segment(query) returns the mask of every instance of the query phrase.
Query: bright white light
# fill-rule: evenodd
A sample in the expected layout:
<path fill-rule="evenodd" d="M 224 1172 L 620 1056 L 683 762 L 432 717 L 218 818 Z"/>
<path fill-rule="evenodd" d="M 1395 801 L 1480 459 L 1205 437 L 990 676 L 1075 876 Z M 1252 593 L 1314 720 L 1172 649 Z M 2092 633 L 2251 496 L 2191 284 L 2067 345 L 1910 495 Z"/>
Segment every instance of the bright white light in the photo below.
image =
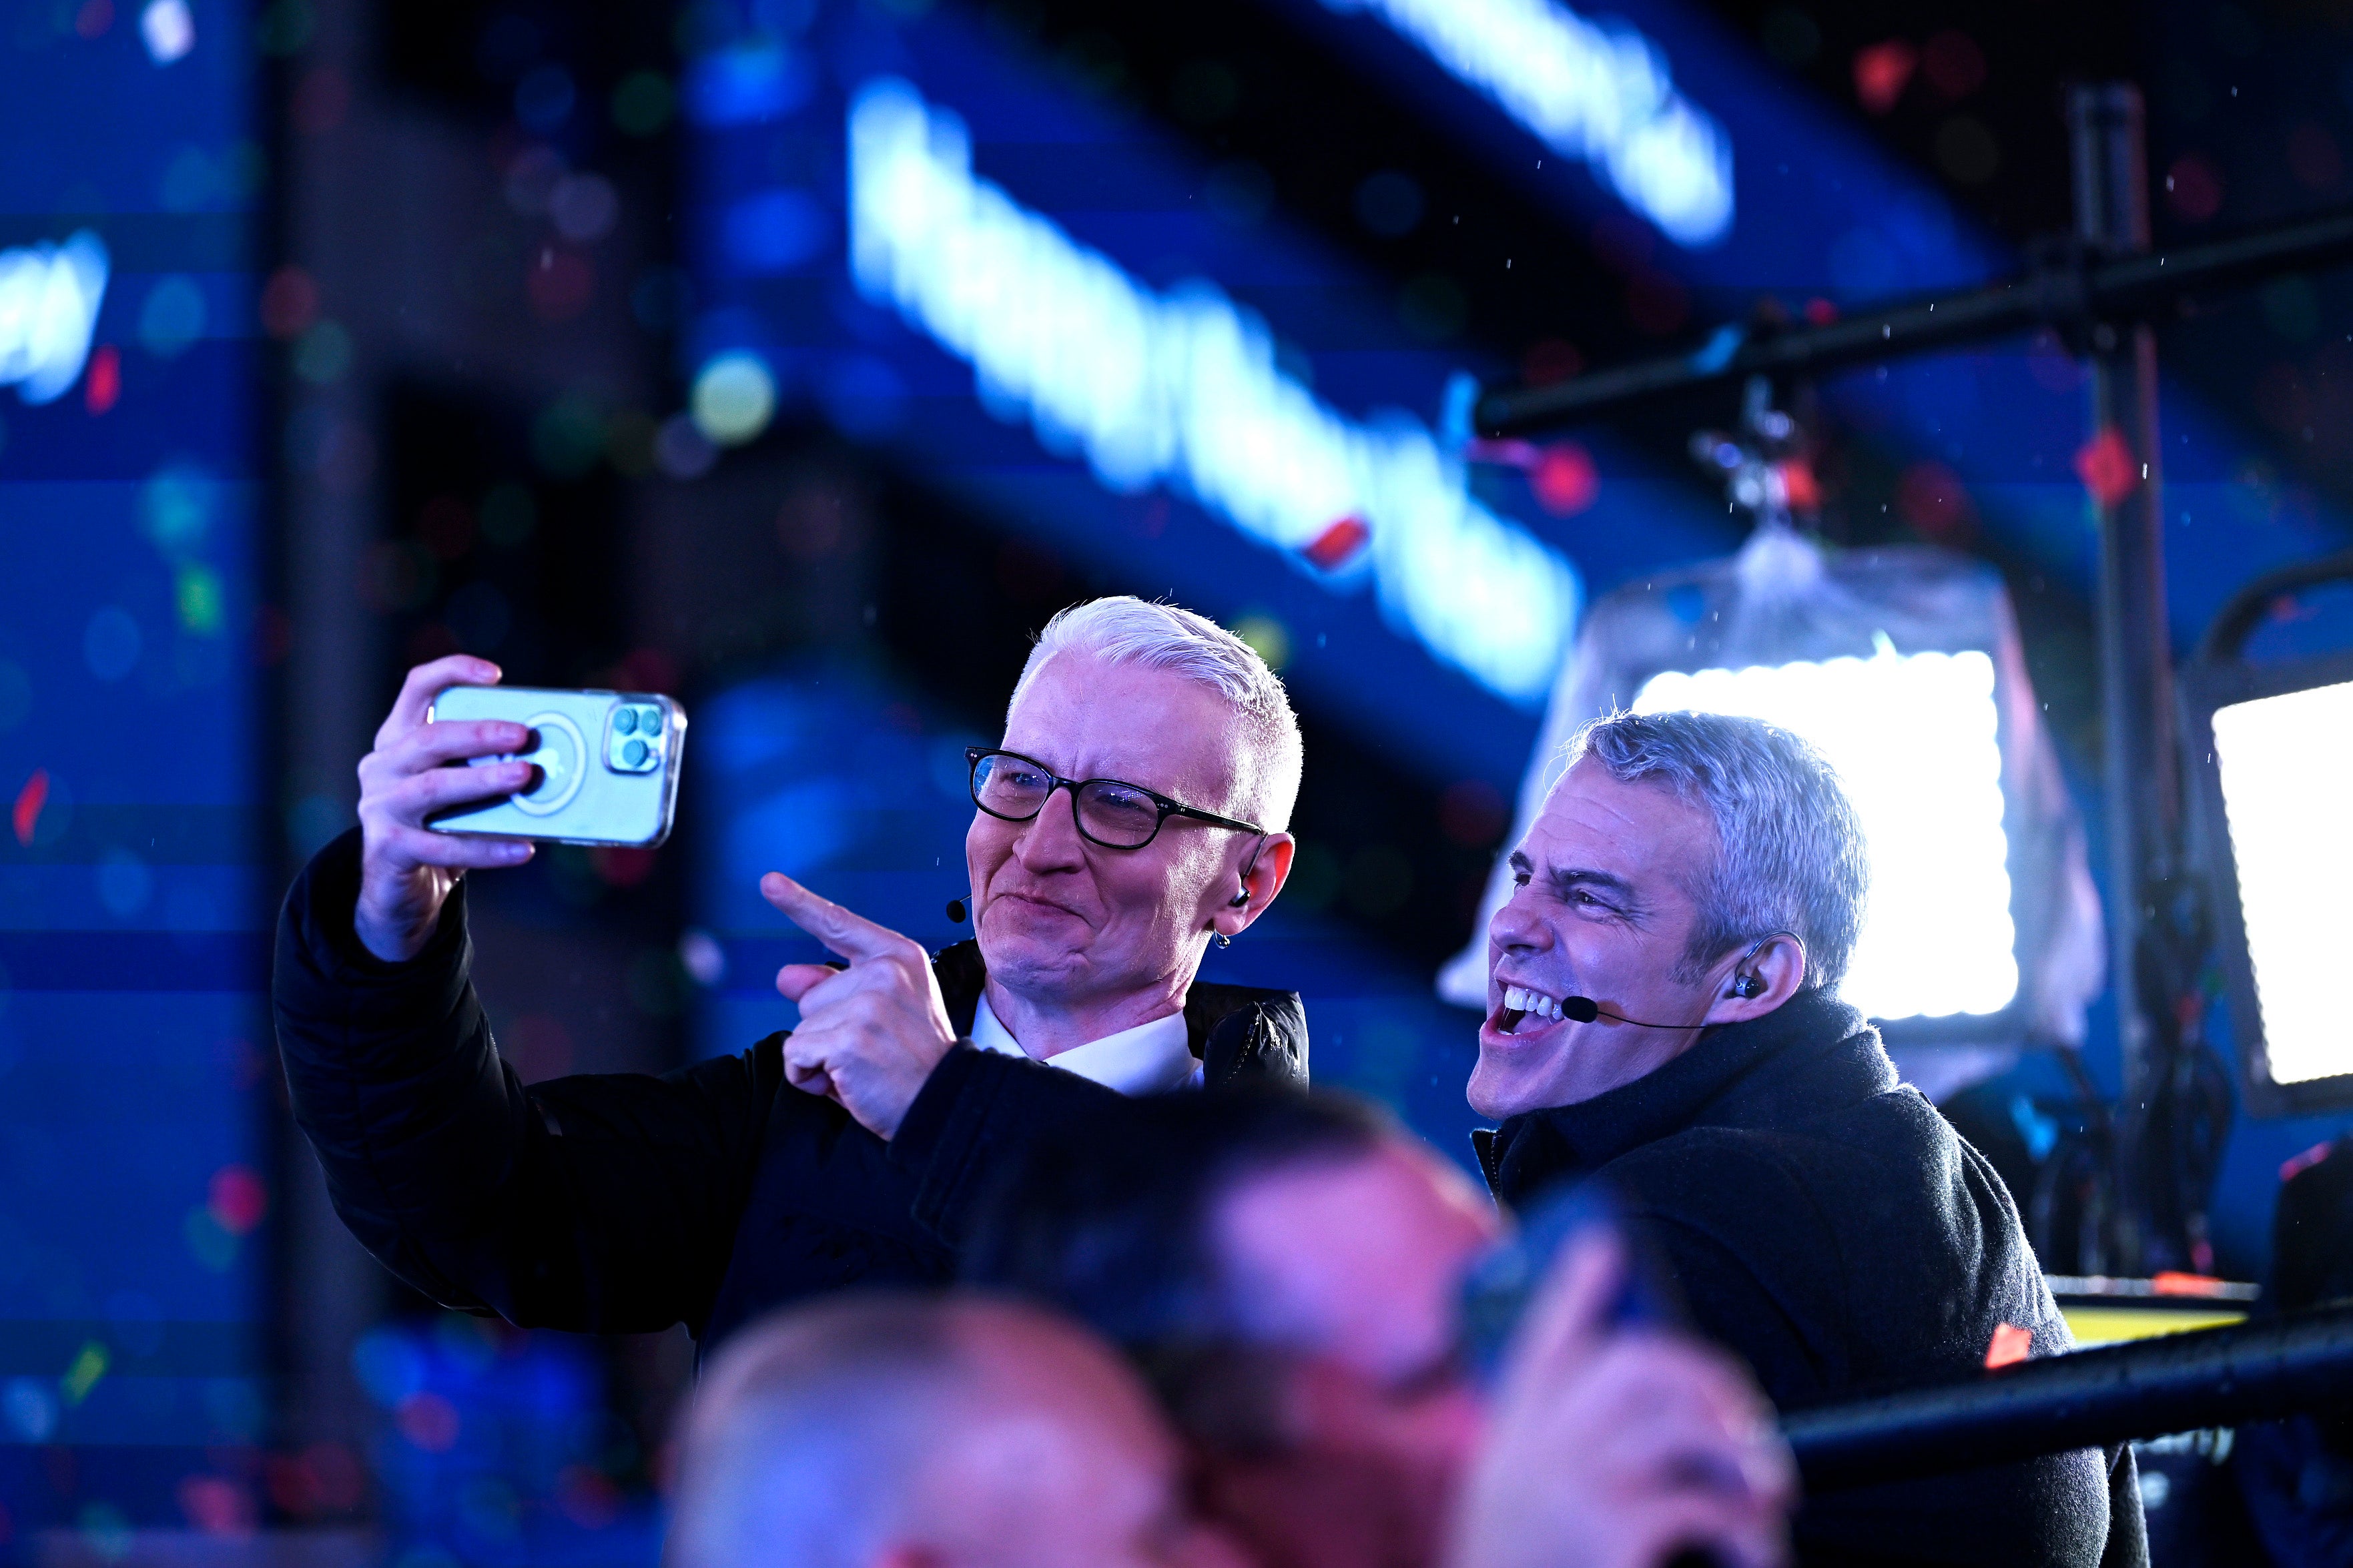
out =
<path fill-rule="evenodd" d="M 1623 24 L 1598 25 L 1549 0 L 1324 0 L 1333 10 L 1370 10 L 1562 154 L 1584 161 L 1628 202 L 1672 238 L 1692 247 L 1722 238 L 1734 216 L 1733 155 L 1722 127 L 1675 91 L 1665 59 L 1647 38 Z"/>
<path fill-rule="evenodd" d="M 2212 714 L 2214 745 L 2270 1070 L 2275 1082 L 2295 1083 L 2353 1072 L 2353 1038 L 2341 996 L 2344 955 L 2353 931 L 2353 909 L 2344 895 L 2353 884 L 2353 814 L 2347 810 L 2347 780 L 2353 775 L 2353 684 L 2316 688 L 2223 707 Z"/>
<path fill-rule="evenodd" d="M 1371 427 L 1344 418 L 1277 368 L 1269 331 L 1206 282 L 1160 296 L 972 172 L 968 135 L 957 116 L 930 108 L 906 82 L 882 79 L 857 94 L 849 117 L 852 268 L 861 292 L 900 312 L 975 368 L 979 398 L 999 418 L 1029 421 L 1050 451 L 1084 458 L 1103 485 L 1127 493 L 1170 482 L 1260 542 L 1303 552 L 1350 519 L 1369 534 L 1363 552 L 1390 622 L 1494 691 L 1534 701 L 1547 691 L 1577 610 L 1578 584 L 1568 563 L 1533 536 L 1469 499 L 1462 472 L 1421 426 L 1403 417 Z"/>
<path fill-rule="evenodd" d="M 1984 652 L 1898 654 L 1884 648 L 1873 658 L 1658 674 L 1646 683 L 1632 707 L 1641 713 L 1689 710 L 1761 719 L 1810 741 L 1835 768 L 1859 814 L 1868 843 L 1871 886 L 1866 922 L 1841 993 L 1872 1017 L 1994 1014 L 2008 1006 L 2019 988 L 1992 662 Z"/>
<path fill-rule="evenodd" d="M 711 442 L 720 446 L 739 445 L 753 439 L 767 427 L 776 408 L 776 388 L 767 364 L 755 354 L 741 351 L 720 353 L 705 363 L 692 384 L 690 408 L 694 425 Z"/>
<path fill-rule="evenodd" d="M 195 40 L 193 16 L 185 0 L 151 0 L 141 14 L 140 34 L 153 62 L 159 68 L 174 63 L 190 52 Z"/>
<path fill-rule="evenodd" d="M 108 249 L 94 233 L 83 229 L 59 246 L 47 243 L 0 251 L 0 385 L 17 384 L 24 403 L 37 405 L 54 400 L 71 387 L 85 364 L 109 276 Z"/>

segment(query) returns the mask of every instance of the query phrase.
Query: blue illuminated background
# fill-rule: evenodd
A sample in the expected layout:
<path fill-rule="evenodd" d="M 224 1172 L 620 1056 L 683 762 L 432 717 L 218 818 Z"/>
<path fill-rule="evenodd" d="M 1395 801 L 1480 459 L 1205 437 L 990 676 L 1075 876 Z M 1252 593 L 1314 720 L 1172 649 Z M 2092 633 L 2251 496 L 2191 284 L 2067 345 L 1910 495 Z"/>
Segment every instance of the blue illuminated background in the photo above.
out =
<path fill-rule="evenodd" d="M 262 1237 L 271 1202 L 256 1093 L 269 1077 L 259 931 L 272 894 L 258 881 L 257 486 L 251 268 L 261 155 L 255 139 L 248 16 L 241 0 L 89 1 L 11 10 L 0 60 L 0 291 L 24 285 L 26 262 L 81 234 L 106 257 L 91 337 L 75 344 L 56 280 L 35 292 L 31 338 L 0 342 L 0 374 L 26 353 L 59 366 L 0 397 L 0 1556 L 47 1526 L 77 1526 L 101 1545 L 140 1527 L 251 1524 L 255 1446 L 265 1435 Z"/>
<path fill-rule="evenodd" d="M 681 243 L 695 283 L 677 368 L 704 431 L 723 444 L 780 424 L 835 430 L 933 493 L 1120 586 L 1174 595 L 1261 637 L 1310 710 L 1435 789 L 1468 781 L 1508 794 L 1533 743 L 1544 668 L 1581 603 L 1658 566 L 1725 552 L 1739 531 L 1670 446 L 1595 427 L 1551 478 L 1463 457 L 1463 380 L 1509 379 L 1523 363 L 1497 334 L 1424 330 L 1464 310 L 1461 295 L 1398 281 L 1299 219 L 1264 175 L 1072 80 L 965 1 L 725 0 L 690 7 Z M 252 329 L 262 169 L 251 14 L 241 0 L 63 0 L 15 8 L 0 38 L 0 301 L 40 297 L 44 335 L 0 347 L 0 1557 L 54 1525 L 107 1544 L 151 1525 L 237 1531 L 270 1510 L 263 1262 L 278 1192 L 265 1144 L 261 933 L 278 889 L 261 842 L 259 674 L 282 649 L 260 601 L 260 377 Z M 1493 50 L 1467 81 L 1442 66 L 1430 16 L 1475 30 L 1486 6 L 1261 0 L 1262 14 L 1411 109 L 1417 124 L 1599 257 L 1659 343 L 1692 347 L 1770 294 L 1794 315 L 1985 280 L 2019 265 L 2015 248 L 1711 16 L 1676 0 L 1613 3 L 1662 90 L 1584 153 L 1514 109 L 1535 100 Z M 698 689 L 688 801 L 698 1053 L 736 1049 L 789 1019 L 768 986 L 776 962 L 805 953 L 750 889 L 772 863 L 934 944 L 956 937 L 941 906 L 962 889 L 960 748 L 989 729 L 907 668 L 813 656 Z M 354 1367 L 385 1436 L 374 1458 L 396 1548 L 425 1562 L 649 1559 L 652 1523 L 602 1479 L 594 1370 L 575 1342 L 439 1318 L 385 1325 Z M 1822 390 L 1832 421 L 1887 471 L 1906 524 L 2089 593 L 2094 546 L 2073 469 L 2084 395 L 2073 362 L 2047 342 L 1860 371 Z M 1092 324 L 1140 314 L 1166 362 L 1180 322 L 1231 330 L 1222 380 L 1156 362 L 1142 422 L 1113 423 L 1123 365 L 1032 332 L 960 342 L 941 281 L 955 267 L 902 231 L 889 266 L 852 266 L 851 109 L 884 82 L 923 116 L 923 167 L 1003 205 L 995 227 L 919 208 L 946 247 L 1032 230 L 1070 279 L 1099 264 Z M 1378 1093 L 1460 1154 L 1470 1024 L 1430 1000 L 1427 977 L 1304 899 L 1289 900 L 1204 973 L 1308 994 L 1317 1079 Z M 2255 569 L 2342 544 L 2346 519 L 2266 458 L 2229 406 L 2173 378 L 2165 403 L 2175 626 L 2183 641 Z M 2253 1258 L 2277 1162 L 2342 1121 L 2238 1123 L 2220 1221 L 2234 1258 Z M 1205 390 L 1271 401 L 1300 437 L 1252 466 L 1181 398 Z M 1561 609 L 1547 648 L 1514 641 L 1538 601 Z M 1630 163 L 1654 132 L 1690 156 Z M 1369 184 L 1362 202 L 1437 199 Z"/>

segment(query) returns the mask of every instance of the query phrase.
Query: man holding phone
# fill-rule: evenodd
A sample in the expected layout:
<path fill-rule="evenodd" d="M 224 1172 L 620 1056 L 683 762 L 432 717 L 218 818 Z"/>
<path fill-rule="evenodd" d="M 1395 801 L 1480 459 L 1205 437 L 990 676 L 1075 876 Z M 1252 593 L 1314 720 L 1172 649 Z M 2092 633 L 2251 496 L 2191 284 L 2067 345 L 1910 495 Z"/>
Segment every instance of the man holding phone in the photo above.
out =
<path fill-rule="evenodd" d="M 1206 946 L 1254 922 L 1287 877 L 1302 743 L 1281 683 L 1245 643 L 1189 611 L 1117 597 L 1072 607 L 1049 623 L 1011 698 L 1003 747 L 976 751 L 967 858 L 976 938 L 928 961 L 916 945 L 771 873 L 763 892 L 849 963 L 786 966 L 777 984 L 803 1005 L 801 1029 L 670 1074 L 581 1076 L 523 1087 L 501 1059 L 470 981 L 462 876 L 529 860 L 529 841 L 436 832 L 441 813 L 531 788 L 532 764 L 504 760 L 531 744 L 524 726 L 502 721 L 428 721 L 438 694 L 500 679 L 487 661 L 455 656 L 413 669 L 361 770 L 360 827 L 322 851 L 291 889 L 280 923 L 272 994 L 294 1114 L 320 1156 L 338 1213 L 380 1261 L 434 1300 L 529 1326 L 642 1332 L 685 1321 L 704 1349 L 764 1310 L 847 1283 L 927 1286 L 953 1277 L 955 1236 L 970 1195 L 1005 1149 L 1135 1093 L 1252 1081 L 1303 1085 L 1308 1038 L 1296 994 L 1194 984 Z"/>

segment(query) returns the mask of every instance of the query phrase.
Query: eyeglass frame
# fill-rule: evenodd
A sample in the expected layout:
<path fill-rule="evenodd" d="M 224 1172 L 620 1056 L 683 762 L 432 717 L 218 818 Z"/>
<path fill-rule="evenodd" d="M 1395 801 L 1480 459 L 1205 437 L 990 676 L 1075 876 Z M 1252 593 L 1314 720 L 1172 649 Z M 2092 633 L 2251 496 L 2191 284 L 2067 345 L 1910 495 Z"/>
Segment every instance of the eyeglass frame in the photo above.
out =
<path fill-rule="evenodd" d="M 1087 842 L 1113 850 L 1138 850 L 1155 841 L 1170 816 L 1182 816 L 1231 830 L 1256 835 L 1260 841 L 1242 874 L 1248 877 L 1270 832 L 1257 825 L 1221 816 L 1184 804 L 1150 788 L 1126 781 L 1108 778 L 1071 779 L 1057 774 L 1050 766 L 1030 756 L 1005 748 L 965 747 L 968 768 L 968 792 L 976 808 L 997 819 L 1017 823 L 1035 821 L 1045 811 L 1055 793 L 1068 787 L 1072 800 L 1074 827 Z M 1154 801 L 1159 814 L 1151 835 L 1140 843 L 1129 845 L 1109 843 L 1088 833 L 1078 809 L 1079 791 L 1097 783 L 1131 790 Z M 976 772 L 982 759 L 992 756 L 1010 757 L 1036 768 L 1050 780 L 1048 795 L 1029 816 L 1010 816 L 990 808 L 979 800 Z"/>

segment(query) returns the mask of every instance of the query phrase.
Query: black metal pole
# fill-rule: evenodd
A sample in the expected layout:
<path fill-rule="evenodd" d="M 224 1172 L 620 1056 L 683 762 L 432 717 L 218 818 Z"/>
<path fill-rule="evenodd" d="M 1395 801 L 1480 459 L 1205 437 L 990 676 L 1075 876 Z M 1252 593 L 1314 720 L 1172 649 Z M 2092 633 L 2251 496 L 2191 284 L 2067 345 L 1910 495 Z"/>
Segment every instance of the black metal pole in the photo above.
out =
<path fill-rule="evenodd" d="M 2338 1407 L 2353 1396 L 2353 1308 L 2341 1307 L 2229 1328 L 2177 1334 L 2026 1362 L 1957 1382 L 1913 1387 L 1784 1413 L 1781 1423 L 1809 1490 L 1820 1491 L 2013 1461 L 2082 1447 Z"/>
<path fill-rule="evenodd" d="M 2154 334 L 2148 325 L 2100 321 L 2089 331 L 2089 424 L 2098 449 L 2088 487 L 2101 552 L 2097 597 L 2103 716 L 2112 981 L 2122 1054 L 2122 1093 L 2115 1153 L 2116 1259 L 2093 1261 L 2126 1272 L 2183 1264 L 2179 1238 L 2154 1233 L 2146 1135 L 2166 1052 L 2158 1010 L 2167 1005 L 2161 963 L 2152 963 L 2161 913 L 2155 892 L 2175 876 L 2179 817 L 2172 717 L 2172 676 L 2163 561 L 2161 447 Z M 2141 95 L 2130 83 L 2102 83 L 2072 89 L 2068 107 L 2079 243 L 2094 254 L 2112 259 L 2145 253 L 2150 240 Z"/>
<path fill-rule="evenodd" d="M 1729 345 L 1586 373 L 1571 380 L 1536 387 L 1497 387 L 1481 397 L 1473 418 L 1482 435 L 1522 436 L 1617 414 L 1632 402 L 1740 383 L 1756 374 L 1815 374 L 2054 327 L 2072 332 L 2094 320 L 2125 322 L 2169 313 L 2187 299 L 2294 272 L 2353 263 L 2353 212 L 2337 212 L 2192 246 L 2105 259 L 2095 256 L 2057 257 L 2022 277 L 1968 292 L 1892 304 L 1831 323 L 1742 337 Z"/>

